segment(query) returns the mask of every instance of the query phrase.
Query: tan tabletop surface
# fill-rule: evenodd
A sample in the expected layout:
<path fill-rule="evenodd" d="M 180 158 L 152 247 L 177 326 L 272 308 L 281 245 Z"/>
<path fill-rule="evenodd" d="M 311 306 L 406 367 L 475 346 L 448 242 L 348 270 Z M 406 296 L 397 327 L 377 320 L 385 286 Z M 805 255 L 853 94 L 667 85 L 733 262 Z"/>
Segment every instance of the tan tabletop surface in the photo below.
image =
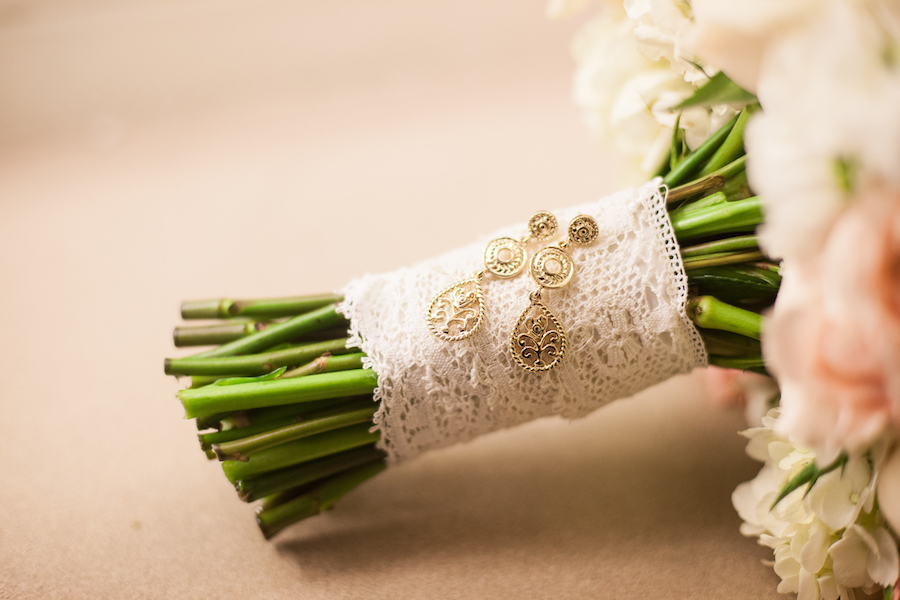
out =
<path fill-rule="evenodd" d="M 571 65 L 565 49 L 574 25 L 544 22 L 540 2 L 350 2 L 318 3 L 96 2 L 48 2 L 10 12 L 0 31 L 1 131 L 7 141 L 0 153 L 0 311 L 2 318 L 0 417 L 0 598 L 775 598 L 776 575 L 760 563 L 768 551 L 740 536 L 729 493 L 758 469 L 743 453 L 741 416 L 709 408 L 697 377 L 683 377 L 573 423 L 546 420 L 428 455 L 382 474 L 345 498 L 332 512 L 291 528 L 272 542 L 262 540 L 249 507 L 238 501 L 218 466 L 205 460 L 173 394 L 179 386 L 161 373 L 182 298 L 292 295 L 332 290 L 358 274 L 391 269 L 440 252 L 539 209 L 590 200 L 618 186 L 618 165 L 595 151 L 568 98 Z"/>

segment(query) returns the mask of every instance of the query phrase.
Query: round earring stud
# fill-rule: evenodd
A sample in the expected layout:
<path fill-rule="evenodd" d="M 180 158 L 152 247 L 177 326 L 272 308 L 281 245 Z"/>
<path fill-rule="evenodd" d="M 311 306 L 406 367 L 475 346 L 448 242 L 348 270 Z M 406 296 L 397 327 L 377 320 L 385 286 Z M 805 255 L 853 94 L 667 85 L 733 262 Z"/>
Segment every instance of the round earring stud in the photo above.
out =
<path fill-rule="evenodd" d="M 597 223 L 592 217 L 585 215 L 580 215 L 571 221 L 568 228 L 568 236 L 571 241 L 578 244 L 589 244 L 593 242 L 597 239 L 599 232 L 599 228 Z"/>
<path fill-rule="evenodd" d="M 534 214 L 529 221 L 528 226 L 529 231 L 532 237 L 538 240 L 545 240 L 550 238 L 558 231 L 558 221 L 554 215 L 545 211 L 541 211 Z"/>

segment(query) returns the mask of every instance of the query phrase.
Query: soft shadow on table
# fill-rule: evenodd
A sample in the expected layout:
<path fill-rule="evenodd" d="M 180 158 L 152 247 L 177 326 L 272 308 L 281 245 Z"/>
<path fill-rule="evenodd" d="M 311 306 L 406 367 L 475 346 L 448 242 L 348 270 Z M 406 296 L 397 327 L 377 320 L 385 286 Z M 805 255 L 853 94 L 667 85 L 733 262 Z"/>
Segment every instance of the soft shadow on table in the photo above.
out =
<path fill-rule="evenodd" d="M 479 577 L 477 557 L 489 557 L 499 578 L 510 574 L 519 586 L 530 571 L 558 570 L 557 576 L 570 582 L 569 592 L 596 590 L 597 582 L 624 592 L 638 592 L 645 578 L 685 569 L 705 577 L 704 589 L 720 589 L 724 595 L 749 571 L 746 564 L 766 557 L 766 551 L 738 534 L 739 520 L 730 503 L 730 495 L 737 483 L 752 478 L 759 467 L 743 455 L 743 440 L 734 432 L 743 427 L 740 415 L 719 412 L 695 397 L 696 387 L 683 382 L 605 408 L 586 419 L 571 423 L 545 420 L 458 447 L 429 454 L 386 473 L 343 501 L 329 514 L 294 527 L 275 540 L 279 554 L 299 566 L 306 581 L 329 577 L 335 570 L 369 572 L 397 569 L 406 561 L 424 562 L 444 571 L 450 563 Z M 753 587 L 773 592 L 777 581 L 769 568 L 760 565 L 753 575 L 759 579 Z M 691 596 L 692 581 L 685 581 L 683 593 Z"/>

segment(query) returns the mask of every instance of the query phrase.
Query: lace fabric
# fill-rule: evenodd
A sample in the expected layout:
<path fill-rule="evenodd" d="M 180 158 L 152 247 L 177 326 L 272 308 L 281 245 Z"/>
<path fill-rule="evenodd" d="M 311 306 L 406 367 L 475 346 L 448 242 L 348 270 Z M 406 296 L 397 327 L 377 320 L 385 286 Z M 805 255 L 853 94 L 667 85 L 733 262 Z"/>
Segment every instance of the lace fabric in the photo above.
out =
<path fill-rule="evenodd" d="M 588 204 L 554 211 L 564 236 L 566 223 L 579 214 L 594 216 L 600 226 L 598 241 L 588 246 L 569 245 L 576 271 L 572 281 L 562 289 L 542 292 L 544 302 L 563 324 L 570 342 L 563 361 L 551 371 L 535 373 L 518 368 L 508 350 L 510 332 L 520 313 L 529 305 L 529 293 L 539 287 L 527 272 L 505 281 L 487 274 L 483 283 L 486 314 L 480 329 L 467 339 L 444 343 L 430 333 L 424 316 L 433 296 L 452 283 L 462 281 L 483 268 L 482 255 L 488 242 L 498 236 L 521 237 L 526 220 L 451 252 L 387 274 L 362 276 L 341 290 L 345 300 L 339 309 L 350 319 L 350 345 L 359 347 L 367 354 L 363 364 L 377 371 L 379 383 L 374 398 L 381 401 L 374 427 L 382 432 L 379 445 L 387 452 L 389 462 L 397 463 L 432 449 L 441 448 L 542 417 L 558 415 L 568 419 L 579 418 L 616 399 L 627 397 L 667 378 L 707 364 L 707 355 L 698 332 L 686 315 L 687 281 L 658 180 L 636 189 L 629 189 Z"/>

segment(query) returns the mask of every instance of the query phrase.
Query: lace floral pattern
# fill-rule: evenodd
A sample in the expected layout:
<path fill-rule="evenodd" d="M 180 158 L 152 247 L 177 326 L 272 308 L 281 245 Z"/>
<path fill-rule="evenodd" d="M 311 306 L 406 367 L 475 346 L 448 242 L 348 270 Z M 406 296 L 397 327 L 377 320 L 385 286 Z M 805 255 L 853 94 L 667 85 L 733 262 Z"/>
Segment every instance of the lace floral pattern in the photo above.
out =
<path fill-rule="evenodd" d="M 707 356 L 698 333 L 686 315 L 687 281 L 658 181 L 586 204 L 553 212 L 565 224 L 581 213 L 595 217 L 599 225 L 599 239 L 592 245 L 569 248 L 578 270 L 566 288 L 543 292 L 543 301 L 559 319 L 568 334 L 569 344 L 564 361 L 552 371 L 535 373 L 516 367 L 509 351 L 509 334 L 537 286 L 528 274 L 504 282 L 491 277 L 484 282 L 485 317 L 481 329 L 465 340 L 447 343 L 437 339 L 428 330 L 425 314 L 435 293 L 479 270 L 482 253 L 489 239 L 516 235 L 522 224 L 498 232 L 478 242 L 424 262 L 386 274 L 364 276 L 351 282 L 342 292 L 346 299 L 340 308 L 352 323 L 349 344 L 360 347 L 367 355 L 364 364 L 378 372 L 379 384 L 374 397 L 382 402 L 374 424 L 382 433 L 380 444 L 394 464 L 429 450 L 444 447 L 541 417 L 557 415 L 570 419 L 582 417 L 611 401 L 628 396 L 672 376 L 707 364 Z"/>

